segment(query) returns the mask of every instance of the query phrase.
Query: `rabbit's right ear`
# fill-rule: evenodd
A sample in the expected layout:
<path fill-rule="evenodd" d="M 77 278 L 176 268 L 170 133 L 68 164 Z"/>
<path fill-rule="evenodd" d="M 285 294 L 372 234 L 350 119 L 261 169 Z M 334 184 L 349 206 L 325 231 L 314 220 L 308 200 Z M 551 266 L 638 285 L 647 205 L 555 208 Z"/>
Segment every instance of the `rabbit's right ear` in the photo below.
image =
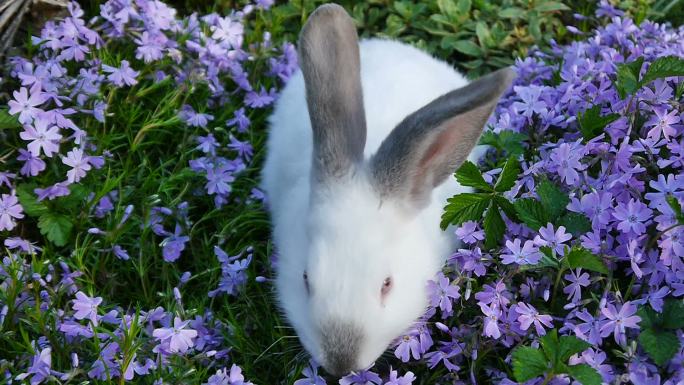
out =
<path fill-rule="evenodd" d="M 363 152 L 366 140 L 366 124 L 361 83 L 358 39 L 353 20 L 341 6 L 334 4 L 325 4 L 316 9 L 303 28 L 299 40 L 299 59 L 305 82 L 307 104 L 313 131 L 313 179 L 318 183 L 345 175 L 363 160 Z"/>

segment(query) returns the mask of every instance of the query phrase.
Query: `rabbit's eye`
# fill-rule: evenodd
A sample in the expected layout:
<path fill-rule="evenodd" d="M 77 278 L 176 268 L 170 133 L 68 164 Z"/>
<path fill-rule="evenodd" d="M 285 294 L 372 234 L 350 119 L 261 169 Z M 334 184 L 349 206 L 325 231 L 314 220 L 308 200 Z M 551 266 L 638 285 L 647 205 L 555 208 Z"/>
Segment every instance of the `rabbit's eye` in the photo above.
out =
<path fill-rule="evenodd" d="M 390 277 L 388 277 L 384 279 L 381 290 L 381 293 L 383 297 L 387 295 L 391 290 L 393 285 L 392 278 Z"/>
<path fill-rule="evenodd" d="M 304 272 L 303 274 L 303 278 L 305 286 L 308 295 L 309 293 L 310 295 L 310 289 L 308 280 L 308 276 L 307 272 Z"/>

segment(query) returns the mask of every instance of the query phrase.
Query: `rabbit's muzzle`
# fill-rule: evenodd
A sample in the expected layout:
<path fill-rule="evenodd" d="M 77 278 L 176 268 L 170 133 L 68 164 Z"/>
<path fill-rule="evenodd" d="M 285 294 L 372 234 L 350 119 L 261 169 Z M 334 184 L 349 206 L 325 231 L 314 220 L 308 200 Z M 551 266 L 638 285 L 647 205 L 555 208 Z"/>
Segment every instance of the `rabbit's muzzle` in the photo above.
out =
<path fill-rule="evenodd" d="M 336 320 L 331 320 L 323 324 L 322 331 L 323 366 L 328 373 L 337 376 L 341 376 L 358 369 L 358 357 L 363 339 L 364 338 L 362 329 L 353 323 Z"/>

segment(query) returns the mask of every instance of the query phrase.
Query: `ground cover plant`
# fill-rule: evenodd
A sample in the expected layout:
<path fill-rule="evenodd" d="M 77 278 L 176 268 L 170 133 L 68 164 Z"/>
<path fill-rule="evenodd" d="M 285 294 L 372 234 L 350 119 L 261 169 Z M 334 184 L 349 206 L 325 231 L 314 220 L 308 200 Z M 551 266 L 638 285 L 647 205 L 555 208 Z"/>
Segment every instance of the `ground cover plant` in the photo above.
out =
<path fill-rule="evenodd" d="M 549 31 L 493 55 L 501 58 L 526 53 L 514 65 L 520 77 L 495 114 L 482 141 L 493 148 L 480 165 L 465 164 L 454 177 L 477 190 L 445 201 L 444 225 L 465 243 L 452 255 L 443 273 L 430 282 L 432 309 L 372 369 L 340 379 L 325 378 L 300 350 L 293 331 L 280 321 L 269 284 L 277 254 L 270 248 L 268 222 L 257 183 L 268 110 L 281 86 L 297 68 L 293 40 L 304 15 L 316 4 L 232 3 L 220 14 L 182 16 L 163 2 L 111 0 L 86 9 L 98 17 L 88 18 L 78 4 L 72 2 L 67 19 L 50 22 L 29 41 L 25 56 L 10 59 L 4 81 L 11 93 L 0 115 L 0 235 L 4 245 L 0 277 L 0 369 L 4 383 L 99 383 L 320 384 L 574 383 L 676 384 L 684 379 L 684 304 L 683 225 L 682 116 L 684 30 L 640 20 L 648 13 L 637 5 L 626 12 L 603 2 L 582 14 L 562 13 L 563 3 L 548 2 Z M 433 10 L 470 6 L 460 25 L 469 33 L 454 39 L 480 46 L 487 38 L 473 18 L 488 14 L 478 2 L 443 1 L 414 14 L 420 29 Z M 393 35 L 426 47 L 444 57 L 487 61 L 484 70 L 508 64 L 479 58 L 422 34 L 404 31 Z M 351 7 L 365 33 L 393 34 L 389 17 L 402 7 L 396 5 L 379 23 L 370 19 L 375 11 Z M 545 39 L 548 49 L 526 51 Z"/>

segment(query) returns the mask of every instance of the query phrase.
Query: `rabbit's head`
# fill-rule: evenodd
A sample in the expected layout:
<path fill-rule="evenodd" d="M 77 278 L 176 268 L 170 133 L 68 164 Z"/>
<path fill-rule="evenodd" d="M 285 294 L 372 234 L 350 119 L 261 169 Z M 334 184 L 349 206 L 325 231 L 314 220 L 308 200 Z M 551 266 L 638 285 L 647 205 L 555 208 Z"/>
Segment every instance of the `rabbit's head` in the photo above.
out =
<path fill-rule="evenodd" d="M 313 13 L 301 33 L 299 43 L 300 62 L 305 81 L 308 108 L 313 131 L 313 162 L 311 178 L 310 210 L 307 214 L 307 246 L 303 255 L 280 261 L 277 286 L 282 306 L 305 347 L 328 372 L 337 375 L 367 367 L 427 309 L 426 282 L 437 273 L 447 252 L 438 229 L 426 227 L 421 217 L 425 215 L 433 188 L 441 184 L 467 157 L 480 137 L 483 127 L 501 95 L 511 83 L 514 73 L 509 69 L 501 70 L 444 95 L 409 115 L 393 130 L 370 159 L 365 159 L 366 124 L 360 75 L 359 50 L 354 23 L 342 7 L 324 4 Z"/>

